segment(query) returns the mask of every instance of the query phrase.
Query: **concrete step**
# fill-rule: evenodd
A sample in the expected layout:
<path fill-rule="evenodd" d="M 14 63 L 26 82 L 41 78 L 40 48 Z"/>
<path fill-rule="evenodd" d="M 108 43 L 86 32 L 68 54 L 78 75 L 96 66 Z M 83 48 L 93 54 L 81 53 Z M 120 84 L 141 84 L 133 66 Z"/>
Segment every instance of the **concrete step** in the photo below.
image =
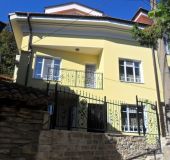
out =
<path fill-rule="evenodd" d="M 148 155 L 146 159 L 144 160 L 164 160 L 163 155 L 164 154 L 156 154 L 154 155 Z"/>
<path fill-rule="evenodd" d="M 164 160 L 170 160 L 170 145 L 167 145 L 163 147 L 163 150 Z"/>

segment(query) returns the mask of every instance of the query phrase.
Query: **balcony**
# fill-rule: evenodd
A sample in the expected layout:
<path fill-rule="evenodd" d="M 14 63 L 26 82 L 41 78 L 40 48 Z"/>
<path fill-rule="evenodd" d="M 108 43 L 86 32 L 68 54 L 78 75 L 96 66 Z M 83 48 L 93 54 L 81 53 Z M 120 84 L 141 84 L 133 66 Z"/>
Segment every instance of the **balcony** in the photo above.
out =
<path fill-rule="evenodd" d="M 72 87 L 90 88 L 93 89 L 103 89 L 103 74 L 101 73 L 80 71 L 78 70 L 60 69 L 52 68 L 48 68 L 48 73 L 46 77 L 43 77 L 49 81 L 56 81 L 64 85 Z"/>

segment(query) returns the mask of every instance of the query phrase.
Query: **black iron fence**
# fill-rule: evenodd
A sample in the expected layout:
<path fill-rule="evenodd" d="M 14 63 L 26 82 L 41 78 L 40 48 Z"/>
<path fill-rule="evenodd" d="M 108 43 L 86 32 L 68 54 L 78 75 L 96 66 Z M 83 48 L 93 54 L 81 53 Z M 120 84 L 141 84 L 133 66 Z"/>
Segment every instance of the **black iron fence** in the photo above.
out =
<path fill-rule="evenodd" d="M 79 129 L 96 132 L 117 132 L 121 133 L 123 132 L 140 134 L 145 135 L 151 135 L 156 136 L 159 138 L 160 132 L 159 121 L 157 109 L 157 105 L 145 100 L 141 101 L 136 96 L 136 103 L 132 104 L 128 104 L 124 102 L 120 101 L 110 101 L 104 97 L 101 98 L 93 95 L 82 92 L 74 91 L 69 88 L 58 85 L 56 85 L 55 94 L 55 104 L 52 109 L 53 114 L 51 118 L 51 128 L 66 129 L 70 130 Z"/>
<path fill-rule="evenodd" d="M 103 75 L 102 73 L 98 73 L 90 71 L 86 71 L 72 70 L 66 69 L 52 68 L 48 68 L 47 80 L 50 81 L 55 81 L 60 82 L 60 84 L 72 87 L 81 87 L 85 88 L 102 89 L 103 87 Z"/>
<path fill-rule="evenodd" d="M 51 128 L 64 129 L 71 130 L 75 130 L 77 129 L 90 131 L 95 132 L 105 132 L 107 125 L 107 112 L 106 99 L 98 98 L 84 92 L 81 92 L 77 93 L 73 91 L 66 87 L 63 87 L 58 85 L 56 86 L 55 97 L 55 104 L 53 109 L 53 114 L 51 118 Z"/>
<path fill-rule="evenodd" d="M 74 91 L 69 88 L 61 86 L 57 83 L 55 90 L 55 103 L 50 105 L 50 111 L 51 115 L 50 122 L 51 120 L 50 127 L 51 129 L 68 130 L 80 131 L 95 132 L 103 132 L 119 134 L 125 134 L 123 133 L 129 134 L 145 136 L 147 142 L 151 148 L 150 149 L 156 149 L 156 150 L 161 148 L 160 137 L 160 129 L 158 112 L 157 107 L 157 102 L 151 102 L 148 100 L 141 100 L 136 95 L 136 102 L 133 104 L 129 104 L 125 102 L 121 101 L 111 101 L 104 97 L 99 97 L 89 94 L 85 92 L 78 91 Z"/>

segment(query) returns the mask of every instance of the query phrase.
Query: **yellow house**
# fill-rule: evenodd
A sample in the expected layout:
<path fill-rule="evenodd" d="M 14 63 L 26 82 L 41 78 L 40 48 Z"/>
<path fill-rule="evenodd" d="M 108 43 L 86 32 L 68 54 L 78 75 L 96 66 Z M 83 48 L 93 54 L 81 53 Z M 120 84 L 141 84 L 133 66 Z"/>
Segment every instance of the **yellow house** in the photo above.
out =
<path fill-rule="evenodd" d="M 76 92 L 77 91 L 85 92 L 102 97 L 106 96 L 109 100 L 121 100 L 127 104 L 136 104 L 136 95 L 143 100 L 153 102 L 157 101 L 157 93 L 153 62 L 152 52 L 151 48 L 141 47 L 132 37 L 131 32 L 134 22 L 105 16 L 103 12 L 75 3 L 70 3 L 65 5 L 53 6 L 45 8 L 45 13 L 29 13 L 17 12 L 10 14 L 10 20 L 16 40 L 20 55 L 18 67 L 16 67 L 15 74 L 16 83 L 46 90 L 50 80 L 49 90 L 53 90 L 56 82 L 62 85 L 67 86 Z M 160 84 L 160 94 L 163 102 L 162 87 Z M 117 130 L 121 130 L 121 126 L 115 126 Z M 159 68 L 157 64 L 158 70 L 158 77 L 160 82 Z M 134 132 L 130 128 L 124 131 Z M 140 24 L 141 29 L 145 27 L 145 25 Z M 148 115 L 148 121 L 152 122 Z M 115 113 L 114 109 L 109 111 Z M 128 112 L 125 108 L 124 113 Z M 121 111 L 120 107 L 117 111 Z M 154 116 L 154 122 L 156 123 L 155 118 Z"/>

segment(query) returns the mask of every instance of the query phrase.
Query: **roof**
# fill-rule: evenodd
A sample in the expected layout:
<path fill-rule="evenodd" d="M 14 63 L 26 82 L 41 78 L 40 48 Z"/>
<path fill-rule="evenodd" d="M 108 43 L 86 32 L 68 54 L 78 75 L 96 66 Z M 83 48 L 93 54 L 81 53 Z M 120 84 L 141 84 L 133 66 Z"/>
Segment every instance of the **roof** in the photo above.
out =
<path fill-rule="evenodd" d="M 92 8 L 83 4 L 81 4 L 77 2 L 70 2 L 66 3 L 57 5 L 48 6 L 44 8 L 46 9 L 56 7 L 66 6 L 67 5 L 76 4 L 90 9 L 98 12 L 105 13 L 102 11 L 98 10 L 94 8 Z"/>
<path fill-rule="evenodd" d="M 128 25 L 130 25 L 128 24 L 133 25 L 137 23 L 129 20 L 120 19 L 106 16 L 92 16 L 76 15 L 65 15 L 53 14 L 37 13 L 29 13 L 30 16 L 40 17 L 43 18 L 41 17 L 50 18 L 74 18 L 83 19 L 96 20 L 101 21 L 105 20 L 113 22 L 126 24 Z M 21 16 L 26 16 L 29 14 L 26 12 L 15 12 L 16 15 Z M 142 23 L 138 23 L 141 27 L 145 27 L 149 25 L 147 25 Z"/>
<path fill-rule="evenodd" d="M 46 94 L 46 93 L 40 90 L 34 88 L 22 86 L 15 83 L 11 83 L 2 81 L 0 81 L 0 100 L 5 99 L 9 100 L 8 101 L 12 100 L 13 101 L 24 102 L 25 105 L 22 107 L 27 106 L 38 106 L 36 107 L 40 106 L 42 107 L 47 106 L 48 102 L 48 98 L 49 98 Z"/>
<path fill-rule="evenodd" d="M 139 14 L 139 13 L 144 12 L 142 13 L 148 14 L 149 11 L 143 8 L 139 8 L 137 12 L 135 14 L 132 19 L 133 22 L 135 19 Z"/>

